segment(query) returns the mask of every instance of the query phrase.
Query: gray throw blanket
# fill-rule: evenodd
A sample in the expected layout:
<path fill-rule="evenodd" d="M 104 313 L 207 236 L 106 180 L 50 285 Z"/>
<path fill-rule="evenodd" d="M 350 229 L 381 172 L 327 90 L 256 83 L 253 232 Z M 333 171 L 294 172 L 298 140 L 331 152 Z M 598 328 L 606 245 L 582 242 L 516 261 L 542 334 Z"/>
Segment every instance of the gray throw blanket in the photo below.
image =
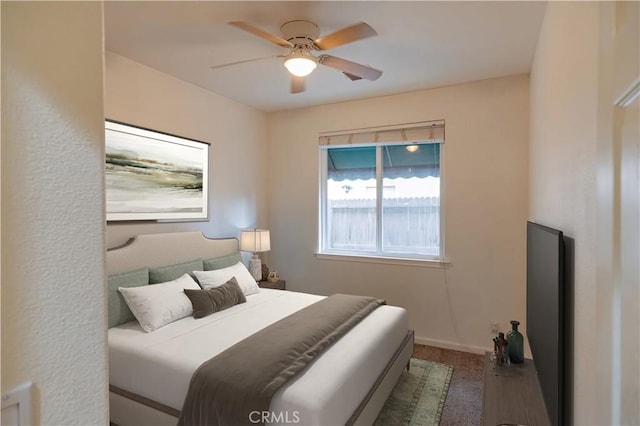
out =
<path fill-rule="evenodd" d="M 302 370 L 326 349 L 385 301 L 369 297 L 335 294 L 309 306 L 269 326 L 235 345 L 201 365 L 193 375 L 177 426 L 227 426 L 263 424 L 260 413 L 268 411 L 272 397 L 289 379 Z"/>

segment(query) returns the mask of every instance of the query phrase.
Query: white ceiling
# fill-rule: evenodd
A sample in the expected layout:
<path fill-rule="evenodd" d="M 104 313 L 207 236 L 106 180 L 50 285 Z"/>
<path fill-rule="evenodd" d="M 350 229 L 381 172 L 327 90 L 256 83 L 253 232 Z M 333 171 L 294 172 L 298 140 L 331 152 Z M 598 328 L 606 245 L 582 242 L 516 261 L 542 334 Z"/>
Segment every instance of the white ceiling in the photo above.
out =
<path fill-rule="evenodd" d="M 283 1 L 125 2 L 105 2 L 106 49 L 224 96 L 265 111 L 271 111 L 407 92 L 428 88 L 529 72 L 546 4 L 542 2 L 523 2 L 313 1 L 293 2 Z M 230 21 L 245 21 L 277 35 L 281 24 L 294 19 L 307 19 L 319 24 L 321 36 L 361 21 L 366 22 L 377 31 L 378 36 L 358 41 L 323 52 L 377 68 L 385 73 L 376 81 L 351 81 L 336 69 L 320 66 L 307 78 L 305 93 L 289 94 L 290 76 L 283 66 L 282 59 L 273 58 L 211 70 L 210 66 L 248 59 L 287 53 L 285 49 L 226 24 Z"/>

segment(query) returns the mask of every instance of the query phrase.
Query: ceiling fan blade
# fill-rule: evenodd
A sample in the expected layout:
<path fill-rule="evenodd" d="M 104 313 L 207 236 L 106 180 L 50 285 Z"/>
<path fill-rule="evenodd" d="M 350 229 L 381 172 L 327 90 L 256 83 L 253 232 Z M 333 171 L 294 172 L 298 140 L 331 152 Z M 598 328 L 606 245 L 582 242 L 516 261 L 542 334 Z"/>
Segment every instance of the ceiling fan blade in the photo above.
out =
<path fill-rule="evenodd" d="M 344 28 L 335 32 L 319 38 L 314 41 L 316 48 L 320 50 L 325 50 L 366 38 L 377 35 L 376 31 L 366 23 L 363 22 Z"/>
<path fill-rule="evenodd" d="M 343 72 L 343 74 L 351 80 L 353 81 L 360 80 L 363 78 L 349 73 L 347 72 Z"/>
<path fill-rule="evenodd" d="M 330 55 L 322 55 L 318 57 L 318 62 L 326 66 L 334 68 L 351 75 L 373 81 L 378 79 L 382 75 L 382 71 L 360 64 Z"/>
<path fill-rule="evenodd" d="M 264 39 L 280 46 L 290 48 L 294 46 L 291 43 L 284 39 L 280 37 L 265 31 L 252 25 L 245 22 L 239 21 L 234 21 L 228 23 L 228 24 L 236 27 L 253 34 Z"/>
<path fill-rule="evenodd" d="M 291 92 L 292 94 L 304 92 L 305 88 L 305 78 L 303 77 L 299 77 L 291 75 Z"/>
<path fill-rule="evenodd" d="M 211 66 L 210 69 L 217 69 L 235 65 L 246 63 L 263 60 L 267 59 L 271 59 L 280 57 L 282 56 L 276 56 L 270 55 L 272 56 L 269 56 L 254 58 L 243 60 L 232 62 L 215 65 Z"/>

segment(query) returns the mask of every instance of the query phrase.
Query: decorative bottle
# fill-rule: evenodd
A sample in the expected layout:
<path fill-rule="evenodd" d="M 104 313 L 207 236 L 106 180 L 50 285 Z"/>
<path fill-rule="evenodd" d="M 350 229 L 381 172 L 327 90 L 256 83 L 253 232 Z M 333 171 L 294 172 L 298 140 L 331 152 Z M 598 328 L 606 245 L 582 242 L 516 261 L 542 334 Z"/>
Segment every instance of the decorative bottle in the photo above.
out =
<path fill-rule="evenodd" d="M 523 336 L 518 330 L 519 321 L 513 320 L 509 322 L 511 322 L 512 326 L 512 330 L 507 333 L 508 351 L 509 358 L 511 363 L 518 364 L 524 362 L 524 347 Z"/>
<path fill-rule="evenodd" d="M 508 343 L 505 338 L 504 333 L 500 332 L 494 340 L 495 346 L 497 347 L 497 351 L 495 359 L 496 365 L 501 366 L 508 365 L 509 360 L 508 357 Z"/>

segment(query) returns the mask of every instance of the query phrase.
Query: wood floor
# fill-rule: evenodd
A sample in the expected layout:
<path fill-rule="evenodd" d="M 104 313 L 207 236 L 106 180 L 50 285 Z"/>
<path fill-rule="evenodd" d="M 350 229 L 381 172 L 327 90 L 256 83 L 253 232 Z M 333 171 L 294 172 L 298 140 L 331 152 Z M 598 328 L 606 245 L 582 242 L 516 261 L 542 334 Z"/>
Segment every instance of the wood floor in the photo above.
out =
<path fill-rule="evenodd" d="M 482 380 L 484 359 L 482 355 L 473 354 L 416 344 L 413 357 L 451 365 L 454 369 L 440 425 L 479 425 L 481 420 L 482 396 Z"/>

